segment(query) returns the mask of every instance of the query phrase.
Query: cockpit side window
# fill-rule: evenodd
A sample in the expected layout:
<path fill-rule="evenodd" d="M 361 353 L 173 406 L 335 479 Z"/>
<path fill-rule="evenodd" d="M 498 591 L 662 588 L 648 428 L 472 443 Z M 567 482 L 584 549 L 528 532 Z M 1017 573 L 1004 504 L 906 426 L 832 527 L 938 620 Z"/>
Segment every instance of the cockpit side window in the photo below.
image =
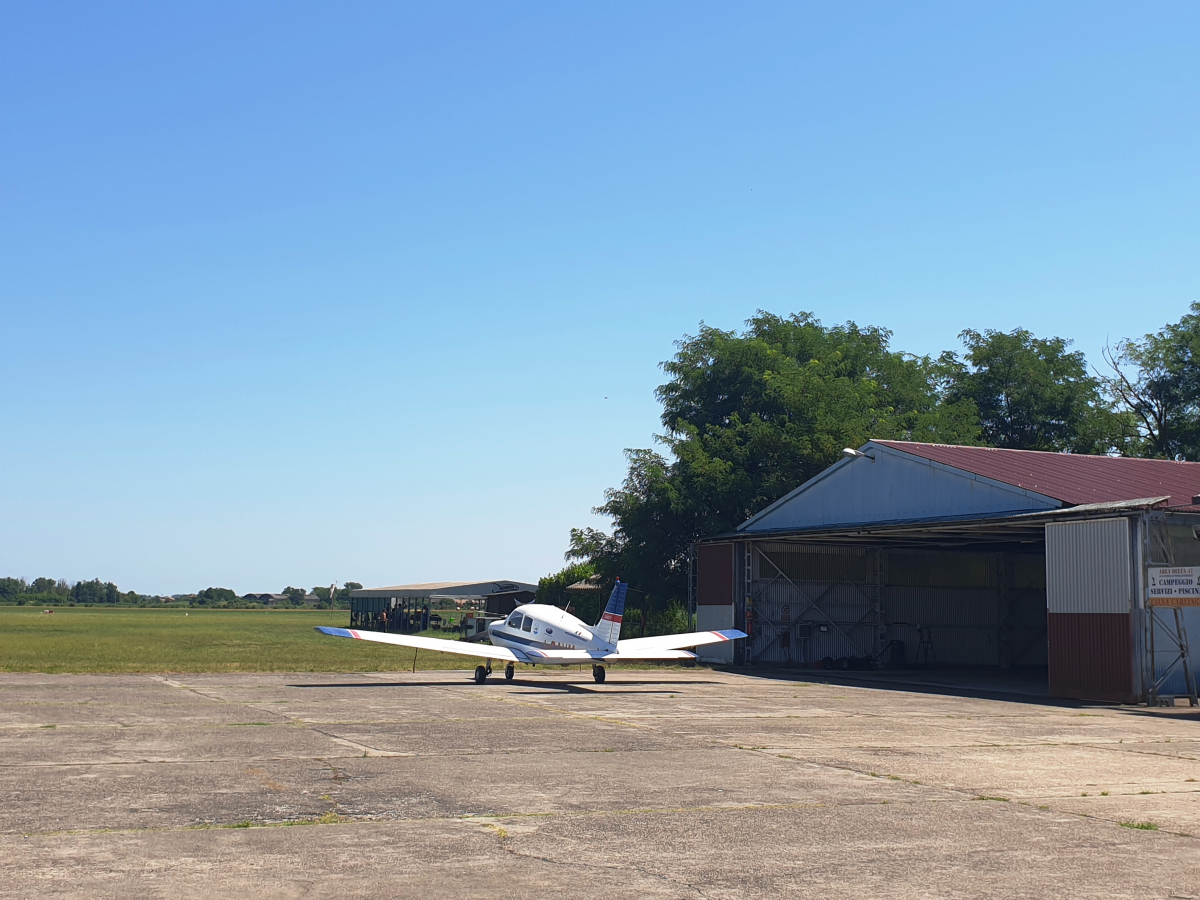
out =
<path fill-rule="evenodd" d="M 524 622 L 522 626 L 522 630 L 527 632 L 531 631 L 533 625 L 533 621 L 532 617 L 526 617 Z"/>
<path fill-rule="evenodd" d="M 508 627 L 515 630 L 521 627 L 523 616 L 518 613 L 514 613 L 509 619 L 507 623 Z"/>

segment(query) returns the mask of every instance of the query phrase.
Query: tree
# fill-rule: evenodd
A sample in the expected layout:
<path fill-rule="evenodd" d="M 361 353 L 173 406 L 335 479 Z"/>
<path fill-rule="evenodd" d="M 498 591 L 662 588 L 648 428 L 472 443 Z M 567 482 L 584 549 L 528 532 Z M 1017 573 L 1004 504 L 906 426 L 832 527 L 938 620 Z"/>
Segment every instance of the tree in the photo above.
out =
<path fill-rule="evenodd" d="M 576 583 L 590 578 L 596 573 L 592 564 L 585 562 L 566 565 L 562 570 L 539 579 L 535 600 L 539 604 L 555 605 L 565 609 L 569 605 L 575 604 L 575 612 L 586 619 L 595 605 L 595 599 L 583 603 L 582 609 L 579 602 L 588 595 L 596 592 L 568 592 L 566 588 Z"/>
<path fill-rule="evenodd" d="M 291 605 L 297 607 L 303 605 L 306 592 L 304 589 L 289 586 L 284 589 L 283 593 L 287 596 Z"/>
<path fill-rule="evenodd" d="M 239 599 L 233 590 L 225 588 L 209 587 L 199 592 L 196 596 L 196 603 L 199 605 L 215 605 L 218 603 L 235 603 Z"/>
<path fill-rule="evenodd" d="M 947 401 L 971 401 L 978 410 L 983 444 L 1013 449 L 1082 453 L 1105 453 L 1122 448 L 1132 431 L 1127 417 L 1117 413 L 1101 393 L 1101 381 L 1089 373 L 1083 352 L 1068 352 L 1071 341 L 1056 337 L 1040 339 L 1027 330 L 1018 328 L 1010 332 L 965 330 L 959 335 L 966 347 L 965 359 L 946 351 L 939 360 Z"/>
<path fill-rule="evenodd" d="M 759 311 L 742 334 L 701 326 L 699 334 L 679 341 L 676 356 L 662 365 L 670 379 L 655 392 L 663 406 L 664 454 L 651 449 L 627 450 L 629 469 L 622 487 L 609 490 L 597 511 L 613 520 L 611 534 L 595 529 L 573 529 L 567 559 L 590 562 L 605 580 L 621 577 L 643 592 L 649 609 L 662 609 L 670 600 L 686 598 L 687 548 L 698 538 L 726 531 L 836 461 L 843 446 L 857 446 L 872 437 L 974 444 L 980 435 L 974 403 L 968 398 L 945 399 L 939 392 L 939 363 L 889 349 L 890 331 L 848 324 L 826 328 L 808 312 L 785 318 Z"/>
<path fill-rule="evenodd" d="M 334 605 L 341 608 L 348 608 L 351 597 L 351 591 L 360 589 L 364 586 L 358 582 L 346 582 L 344 586 L 336 591 L 332 601 Z"/>
<path fill-rule="evenodd" d="M 1140 340 L 1125 339 L 1113 350 L 1106 348 L 1105 357 L 1112 374 L 1103 380 L 1110 394 L 1134 421 L 1137 432 L 1136 453 L 1147 457 L 1194 461 L 1200 460 L 1200 302 L 1194 302 L 1178 323 L 1166 325 L 1156 333 L 1146 335 Z"/>
<path fill-rule="evenodd" d="M 9 578 L 0 578 L 0 599 L 10 601 L 15 600 L 27 592 L 28 586 L 24 580 L 20 578 Z"/>
<path fill-rule="evenodd" d="M 70 588 L 65 580 L 56 580 L 52 578 L 37 578 L 29 584 L 28 592 L 32 594 L 58 594 L 66 597 L 70 592 Z"/>
<path fill-rule="evenodd" d="M 111 582 L 103 583 L 96 579 L 78 582 L 71 588 L 70 597 L 74 602 L 82 604 L 116 604 L 120 598 L 119 588 Z"/>

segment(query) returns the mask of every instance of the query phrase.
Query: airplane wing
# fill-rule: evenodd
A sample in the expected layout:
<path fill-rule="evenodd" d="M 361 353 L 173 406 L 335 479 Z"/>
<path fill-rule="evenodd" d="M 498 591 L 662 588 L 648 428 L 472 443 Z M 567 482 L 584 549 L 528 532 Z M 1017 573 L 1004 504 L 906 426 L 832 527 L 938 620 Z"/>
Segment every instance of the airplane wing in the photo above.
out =
<path fill-rule="evenodd" d="M 523 652 L 528 656 L 528 662 L 535 663 L 556 664 L 662 660 L 685 659 L 696 659 L 695 654 L 682 649 L 648 649 L 632 654 L 619 650 L 614 652 L 555 649 L 524 648 Z"/>
<path fill-rule="evenodd" d="M 618 640 L 617 657 L 631 659 L 680 658 L 678 657 L 662 657 L 645 655 L 669 651 L 677 651 L 688 648 L 734 640 L 747 637 L 744 632 L 734 629 L 727 630 L 700 632 Z"/>
<path fill-rule="evenodd" d="M 534 661 L 518 651 L 496 646 L 459 641 L 354 629 L 317 626 L 314 630 L 330 636 L 370 641 L 417 649 L 422 649 L 474 657 L 514 662 L 527 662 Z"/>
<path fill-rule="evenodd" d="M 598 657 L 607 662 L 685 660 L 695 660 L 697 655 L 685 649 L 649 649 L 638 651 L 619 651 Z"/>

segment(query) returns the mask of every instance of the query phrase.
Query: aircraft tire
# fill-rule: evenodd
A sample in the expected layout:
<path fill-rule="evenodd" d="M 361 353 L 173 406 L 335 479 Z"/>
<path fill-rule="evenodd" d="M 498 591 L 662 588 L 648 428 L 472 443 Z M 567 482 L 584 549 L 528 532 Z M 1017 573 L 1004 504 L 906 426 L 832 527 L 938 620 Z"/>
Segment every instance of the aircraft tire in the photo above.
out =
<path fill-rule="evenodd" d="M 504 675 L 506 681 L 510 682 L 514 680 L 515 674 L 515 665 L 511 663 L 506 665 Z"/>
<path fill-rule="evenodd" d="M 593 677 L 595 682 L 599 684 L 604 684 L 606 675 L 604 666 L 595 665 L 593 668 Z"/>
<path fill-rule="evenodd" d="M 484 684 L 486 681 L 488 673 L 486 667 L 482 665 L 480 665 L 475 668 L 474 679 L 476 684 Z"/>

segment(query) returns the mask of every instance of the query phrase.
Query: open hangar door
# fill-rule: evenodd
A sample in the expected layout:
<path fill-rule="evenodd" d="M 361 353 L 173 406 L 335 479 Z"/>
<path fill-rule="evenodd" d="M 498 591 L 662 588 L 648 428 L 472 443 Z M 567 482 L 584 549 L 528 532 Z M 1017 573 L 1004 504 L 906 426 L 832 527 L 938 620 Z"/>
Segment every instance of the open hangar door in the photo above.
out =
<path fill-rule="evenodd" d="M 987 520 L 900 524 L 763 535 L 733 535 L 698 545 L 697 601 L 700 627 L 739 626 L 751 636 L 734 647 L 734 664 L 850 668 L 898 665 L 954 671 L 1006 671 L 1027 683 L 1036 678 L 1054 696 L 1090 701 L 1145 702 L 1152 685 L 1162 694 L 1180 694 L 1181 672 L 1168 672 L 1175 650 L 1171 638 L 1172 620 L 1161 612 L 1152 620 L 1145 605 L 1145 579 L 1148 566 L 1200 566 L 1200 515 L 1165 513 L 1137 501 L 1025 514 Z M 1200 618 L 1195 608 L 1179 613 L 1185 629 Z M 1200 677 L 1194 652 L 1190 667 Z"/>
<path fill-rule="evenodd" d="M 868 664 L 939 667 L 1026 667 L 1044 669 L 1047 662 L 1044 546 L 1039 542 L 1003 548 L 942 548 L 923 546 L 863 545 L 837 546 L 781 541 L 749 541 L 742 543 L 741 568 L 747 588 L 740 612 L 751 633 L 745 649 L 747 664 L 833 665 L 848 668 Z"/>

